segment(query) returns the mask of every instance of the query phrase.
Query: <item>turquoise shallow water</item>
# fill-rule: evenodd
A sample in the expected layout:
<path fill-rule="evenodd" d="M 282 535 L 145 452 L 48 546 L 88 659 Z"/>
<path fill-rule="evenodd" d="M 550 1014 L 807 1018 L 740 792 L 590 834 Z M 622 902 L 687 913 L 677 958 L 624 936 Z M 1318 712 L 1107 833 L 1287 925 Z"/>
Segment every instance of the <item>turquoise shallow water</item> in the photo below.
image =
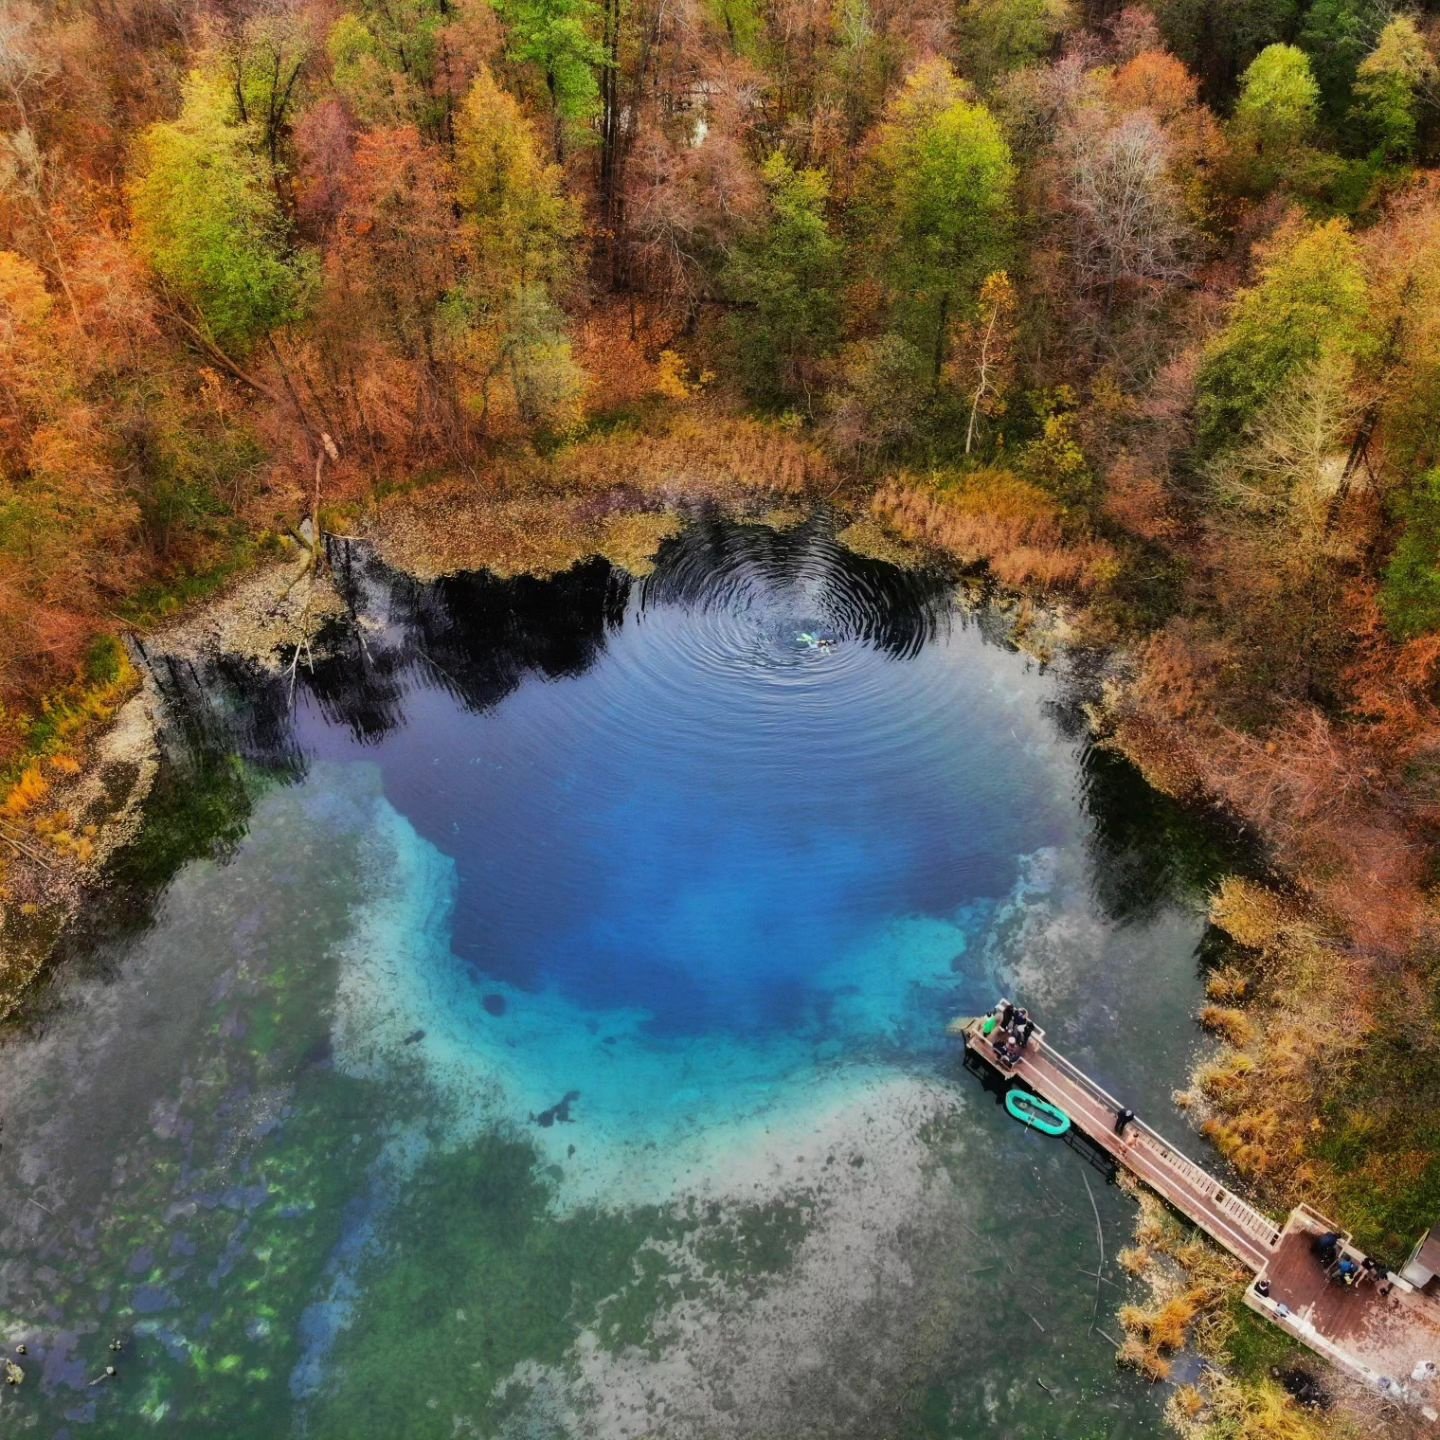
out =
<path fill-rule="evenodd" d="M 354 555 L 339 558 L 353 609 L 290 710 L 282 685 L 227 664 L 200 678 L 168 672 L 189 734 L 209 743 L 169 771 L 150 830 L 31 1026 L 0 1054 L 0 1080 L 14 1096 L 0 1156 L 0 1325 L 31 1350 L 31 1380 L 4 1400 L 7 1422 L 34 1433 L 397 1436 L 1149 1435 L 1158 1397 L 1115 1369 L 1091 1326 L 1097 1204 L 1113 1256 L 1129 1210 L 1082 1155 L 1018 1131 L 975 1079 L 958 1072 L 943 1021 L 1016 991 L 1116 1088 L 1159 1102 L 1180 1079 L 1193 1041 L 1199 891 L 1217 856 L 1190 824 L 1089 744 L 1057 682 L 1004 643 L 1000 617 L 958 605 L 950 581 L 847 555 L 819 520 L 787 533 L 700 517 L 641 582 L 594 561 L 551 583 L 466 577 L 420 587 Z M 122 1342 L 119 1379 L 94 1386 L 112 1336 Z"/>

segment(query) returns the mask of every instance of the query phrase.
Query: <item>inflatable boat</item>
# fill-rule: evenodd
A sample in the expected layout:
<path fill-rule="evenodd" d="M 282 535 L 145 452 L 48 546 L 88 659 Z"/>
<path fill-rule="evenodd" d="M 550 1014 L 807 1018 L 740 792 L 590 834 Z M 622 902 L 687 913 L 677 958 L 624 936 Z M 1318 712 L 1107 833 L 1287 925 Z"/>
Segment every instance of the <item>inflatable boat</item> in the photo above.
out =
<path fill-rule="evenodd" d="M 1061 1109 L 1023 1089 L 1012 1089 L 1006 1094 L 1005 1105 L 1011 1116 L 1027 1126 L 1053 1136 L 1063 1135 L 1071 1127 L 1070 1117 Z"/>

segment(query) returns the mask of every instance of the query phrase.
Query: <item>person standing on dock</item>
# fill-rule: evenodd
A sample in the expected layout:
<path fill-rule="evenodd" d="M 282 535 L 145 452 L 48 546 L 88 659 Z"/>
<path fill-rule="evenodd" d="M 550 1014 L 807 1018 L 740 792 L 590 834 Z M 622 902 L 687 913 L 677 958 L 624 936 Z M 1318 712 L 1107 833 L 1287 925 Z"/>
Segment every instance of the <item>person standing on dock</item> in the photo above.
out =
<path fill-rule="evenodd" d="M 1135 1112 L 1128 1107 L 1122 1107 L 1117 1115 L 1114 1126 L 1115 1133 L 1123 1138 L 1127 1128 L 1136 1118 Z"/>

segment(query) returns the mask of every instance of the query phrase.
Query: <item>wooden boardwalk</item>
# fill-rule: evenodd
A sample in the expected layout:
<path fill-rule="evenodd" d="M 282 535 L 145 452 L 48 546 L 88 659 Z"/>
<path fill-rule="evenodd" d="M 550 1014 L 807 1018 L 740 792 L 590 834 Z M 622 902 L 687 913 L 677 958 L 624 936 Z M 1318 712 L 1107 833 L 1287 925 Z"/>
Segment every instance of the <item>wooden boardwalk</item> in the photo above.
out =
<path fill-rule="evenodd" d="M 1344 1252 L 1357 1262 L 1364 1257 L 1339 1227 L 1306 1206 L 1297 1206 L 1282 1226 L 1255 1208 L 1138 1118 L 1130 1121 L 1122 1136 L 1115 1131 L 1122 1104 L 1046 1043 L 1038 1027 L 1014 1065 L 1005 1064 L 982 1032 L 979 1018 L 952 1022 L 949 1033 L 963 1038 L 967 1049 L 999 1073 L 1068 1113 L 1074 1126 L 1246 1266 L 1255 1276 L 1245 1294 L 1246 1304 L 1360 1382 L 1389 1398 L 1406 1401 L 1433 1423 L 1440 1419 L 1440 1379 L 1421 1379 L 1426 1363 L 1440 1366 L 1440 1304 L 1393 1275 L 1385 1296 L 1372 1284 L 1348 1287 L 1335 1283 L 1315 1257 L 1313 1243 L 1320 1234 L 1336 1232 Z"/>
<path fill-rule="evenodd" d="M 1281 1241 L 1282 1227 L 1237 1195 L 1137 1117 L 1120 1136 L 1115 1130 L 1122 1104 L 1045 1042 L 1043 1032 L 1037 1028 L 1015 1065 L 1006 1067 L 982 1032 L 980 1019 L 952 1024 L 951 1031 L 962 1035 L 968 1048 L 1001 1074 L 1012 1077 L 1022 1086 L 1065 1111 L 1080 1130 L 1255 1273 L 1263 1271 Z"/>

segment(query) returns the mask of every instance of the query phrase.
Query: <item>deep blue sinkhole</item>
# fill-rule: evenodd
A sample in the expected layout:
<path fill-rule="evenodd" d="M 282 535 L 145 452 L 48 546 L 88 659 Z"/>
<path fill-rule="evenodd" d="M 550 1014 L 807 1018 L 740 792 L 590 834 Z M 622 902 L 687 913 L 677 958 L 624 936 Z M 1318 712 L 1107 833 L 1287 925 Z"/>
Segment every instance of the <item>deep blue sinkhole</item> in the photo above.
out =
<path fill-rule="evenodd" d="M 1110 1346 L 1092 1335 L 1096 1208 L 1119 1246 L 1132 1218 L 1117 1196 L 1092 1193 L 1079 1156 L 1018 1127 L 959 1067 L 943 1023 L 1009 992 L 1026 1000 L 1062 1047 L 1115 1092 L 1155 1108 L 1189 1071 L 1204 895 L 1230 859 L 1088 735 L 1071 683 L 1015 651 L 1002 606 L 960 604 L 953 574 L 902 570 L 844 550 L 823 516 L 784 532 L 697 515 L 640 580 L 596 559 L 547 581 L 471 575 L 423 584 L 389 570 L 358 544 L 332 557 L 349 605 L 294 675 L 225 655 L 204 663 L 152 656 L 174 727 L 141 840 L 125 854 L 31 1034 L 0 1051 L 0 1081 L 13 1096 L 0 1155 L 0 1283 L 33 1356 L 24 1393 L 46 1432 L 132 1437 L 157 1424 L 225 1436 L 500 1432 L 522 1377 L 611 1324 L 617 1261 L 654 1295 L 637 1308 L 659 1345 L 655 1414 L 670 1424 L 699 1350 L 715 1351 L 728 1404 L 732 1353 L 788 1354 L 793 1311 L 769 1301 L 820 1276 L 825 1342 L 810 1363 L 857 1435 L 900 1423 L 871 1336 L 901 1336 L 906 1375 L 926 1373 L 926 1433 L 1040 1435 L 1062 1405 L 1078 1433 L 1154 1434 L 1153 1398 L 1116 1380 Z M 762 1242 L 708 1321 L 671 1320 L 694 1305 L 694 1257 L 665 1259 L 681 1211 L 724 1253 L 761 1213 L 806 1234 L 779 1272 Z M 526 1328 L 523 1366 L 491 1393 L 471 1379 L 488 1326 Z M 419 1365 L 426 1396 L 454 1387 L 452 1400 L 393 1419 L 391 1384 Z M 120 1384 L 92 1389 L 110 1334 L 126 1334 Z M 1018 1305 L 983 1278 L 1007 1254 L 1028 1297 Z M 939 1277 L 920 1307 L 906 1275 Z M 1042 1360 L 1062 1399 L 1029 1384 Z"/>
<path fill-rule="evenodd" d="M 526 990 L 555 987 L 584 1009 L 642 1009 L 655 1036 L 719 1031 L 752 1034 L 824 1021 L 827 971 L 885 925 L 910 916 L 956 917 L 968 906 L 1001 898 L 1015 882 L 1017 858 L 1075 835 L 1074 761 L 1035 696 L 1037 680 L 955 604 L 951 580 L 939 572 L 909 572 L 844 551 L 819 520 L 786 533 L 710 519 L 664 545 L 653 574 L 637 582 L 597 560 L 549 582 L 464 576 L 423 588 L 394 582 L 377 598 L 373 573 L 350 576 L 391 623 L 316 676 L 298 740 L 310 758 L 378 760 L 389 800 L 459 871 L 451 948 L 479 976 Z"/>

